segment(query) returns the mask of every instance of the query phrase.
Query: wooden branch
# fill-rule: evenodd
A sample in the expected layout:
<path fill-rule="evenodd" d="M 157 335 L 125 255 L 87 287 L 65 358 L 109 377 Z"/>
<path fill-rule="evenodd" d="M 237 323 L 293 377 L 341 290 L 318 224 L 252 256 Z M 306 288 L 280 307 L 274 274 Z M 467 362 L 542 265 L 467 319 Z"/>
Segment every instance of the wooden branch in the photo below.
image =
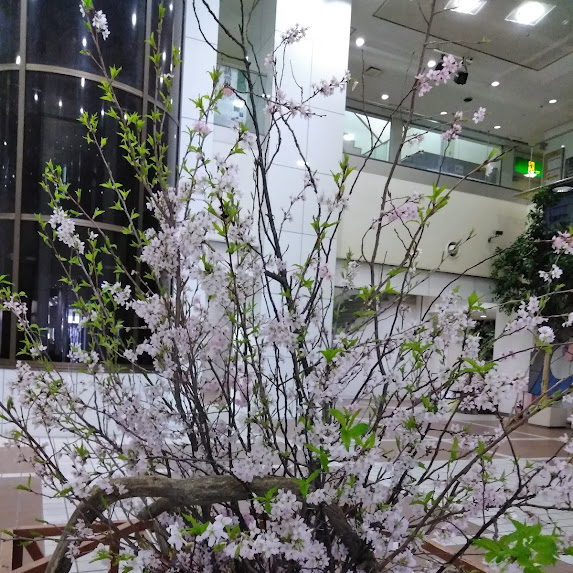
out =
<path fill-rule="evenodd" d="M 46 569 L 46 573 L 69 573 L 72 563 L 66 556 L 69 540 L 79 518 L 88 526 L 108 507 L 119 500 L 133 498 L 160 498 L 139 513 L 150 518 L 160 514 L 168 508 L 195 506 L 209 506 L 214 504 L 243 501 L 252 498 L 253 494 L 263 497 L 273 486 L 298 492 L 298 484 L 287 478 L 274 477 L 256 478 L 249 484 L 245 484 L 230 476 L 201 477 L 185 479 L 176 479 L 152 476 L 110 479 L 114 493 L 108 494 L 100 488 L 95 488 L 86 500 L 80 503 L 69 520 Z"/>

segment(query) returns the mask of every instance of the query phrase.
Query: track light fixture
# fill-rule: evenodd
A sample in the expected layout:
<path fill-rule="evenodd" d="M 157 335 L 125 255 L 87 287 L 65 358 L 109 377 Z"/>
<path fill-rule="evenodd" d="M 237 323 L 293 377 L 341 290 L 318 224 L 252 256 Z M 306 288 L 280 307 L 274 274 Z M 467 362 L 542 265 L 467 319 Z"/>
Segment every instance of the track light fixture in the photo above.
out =
<path fill-rule="evenodd" d="M 462 61 L 462 69 L 458 71 L 454 77 L 454 82 L 459 85 L 465 85 L 467 82 L 469 75 L 467 66 L 465 58 Z"/>

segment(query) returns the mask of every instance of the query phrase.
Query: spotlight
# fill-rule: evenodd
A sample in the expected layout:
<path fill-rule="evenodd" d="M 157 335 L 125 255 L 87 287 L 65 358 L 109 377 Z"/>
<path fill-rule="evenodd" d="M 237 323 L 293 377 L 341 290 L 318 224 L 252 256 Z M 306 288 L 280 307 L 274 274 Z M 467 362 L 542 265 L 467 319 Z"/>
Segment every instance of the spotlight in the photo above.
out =
<path fill-rule="evenodd" d="M 429 60 L 427 66 L 430 68 L 432 68 L 436 66 L 436 61 L 432 59 L 433 60 Z"/>
<path fill-rule="evenodd" d="M 357 47 L 362 47 L 365 43 L 365 39 L 362 37 L 358 37 L 355 42 Z"/>
<path fill-rule="evenodd" d="M 389 99 L 389 95 L 387 94 L 382 94 L 381 97 L 382 100 L 386 100 Z"/>
<path fill-rule="evenodd" d="M 556 99 L 552 99 L 547 103 L 553 104 L 557 103 L 557 100 Z"/>
<path fill-rule="evenodd" d="M 496 87 L 500 85 L 500 82 L 498 81 L 493 81 L 491 84 L 492 87 Z"/>
<path fill-rule="evenodd" d="M 462 63 L 463 63 L 463 69 L 457 72 L 455 76 L 454 77 L 454 83 L 458 84 L 459 85 L 465 85 L 467 82 L 469 76 L 465 59 L 464 59 Z"/>

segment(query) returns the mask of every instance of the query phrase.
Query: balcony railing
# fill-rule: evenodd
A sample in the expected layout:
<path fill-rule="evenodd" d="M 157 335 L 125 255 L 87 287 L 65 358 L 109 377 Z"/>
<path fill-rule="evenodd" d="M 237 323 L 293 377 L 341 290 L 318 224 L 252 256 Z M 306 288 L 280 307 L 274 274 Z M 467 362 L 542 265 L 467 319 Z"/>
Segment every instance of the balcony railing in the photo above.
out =
<path fill-rule="evenodd" d="M 420 126 L 408 128 L 400 157 L 400 163 L 406 166 L 459 177 L 465 177 L 495 185 L 501 185 L 501 161 L 494 163 L 493 168 L 488 174 L 480 166 L 494 150 L 501 148 L 491 143 L 482 142 L 463 135 L 452 141 L 447 141 L 443 139 L 440 131 Z M 391 141 L 402 140 L 402 127 L 399 123 L 353 111 L 347 109 L 345 116 L 344 151 L 349 154 L 358 155 L 384 161 L 390 160 Z M 397 129 L 401 131 L 397 134 L 393 131 Z"/>

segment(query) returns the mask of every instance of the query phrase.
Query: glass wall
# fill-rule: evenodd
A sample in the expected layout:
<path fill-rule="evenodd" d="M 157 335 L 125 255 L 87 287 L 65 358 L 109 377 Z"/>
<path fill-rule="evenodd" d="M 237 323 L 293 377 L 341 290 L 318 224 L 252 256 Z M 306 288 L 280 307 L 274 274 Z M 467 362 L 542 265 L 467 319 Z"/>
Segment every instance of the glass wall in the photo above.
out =
<path fill-rule="evenodd" d="M 91 214 L 98 208 L 106 212 L 97 219 L 101 229 L 116 246 L 128 269 L 135 269 L 136 261 L 127 237 L 121 233 L 124 214 L 109 208 L 117 201 L 113 192 L 100 186 L 107 180 L 106 166 L 94 147 L 85 141 L 85 130 L 78 120 L 80 113 L 99 114 L 98 135 L 108 140 L 105 149 L 106 160 L 124 189 L 129 189 L 128 208 L 137 210 L 144 201 L 144 191 L 124 157 L 116 122 L 105 114 L 110 104 L 101 100 L 101 73 L 96 64 L 80 50 L 90 50 L 91 41 L 82 21 L 78 3 L 65 0 L 1 0 L 0 5 L 0 245 L 0 276 L 6 276 L 16 290 L 25 292 L 31 320 L 45 330 L 45 343 L 53 360 L 67 361 L 71 345 L 85 347 L 88 341 L 72 305 L 76 296 L 60 280 L 62 273 L 61 263 L 39 236 L 36 213 L 46 220 L 51 212 L 48 196 L 40 184 L 47 160 L 62 167 L 63 178 L 72 190 L 81 189 L 81 209 Z M 115 86 L 121 108 L 126 113 L 145 114 L 152 106 L 163 106 L 156 98 L 155 74 L 146 62 L 145 40 L 157 26 L 159 0 L 98 0 L 97 8 L 106 12 L 111 35 L 100 43 L 107 64 L 122 68 Z M 161 61 L 161 73 L 173 73 L 171 44 L 182 47 L 184 0 L 164 2 L 167 10 L 159 44 L 165 55 Z M 169 145 L 168 160 L 170 169 L 176 169 L 178 136 L 179 78 L 175 72 L 172 109 L 165 123 L 164 138 Z M 0 315 L 0 361 L 10 365 L 15 361 L 18 350 L 18 334 L 9 314 Z M 103 262 L 103 280 L 114 281 L 112 259 Z M 90 233 L 90 223 L 79 216 L 76 222 L 81 236 Z M 125 316 L 125 324 L 133 323 L 133 318 Z"/>
<path fill-rule="evenodd" d="M 387 161 L 389 157 L 390 122 L 384 119 L 374 117 L 370 117 L 357 112 L 347 111 L 345 115 L 344 140 L 344 149 L 345 153 L 357 155 L 366 156 L 372 159 Z"/>
<path fill-rule="evenodd" d="M 464 134 L 451 141 L 447 141 L 442 138 L 442 132 L 416 127 L 408 129 L 404 146 L 401 153 L 401 164 L 408 166 L 459 177 L 466 177 L 470 179 L 482 181 L 496 185 L 500 183 L 501 166 L 500 162 L 494 163 L 492 171 L 488 174 L 480 167 L 496 148 L 496 146 L 471 139 Z"/>
<path fill-rule="evenodd" d="M 421 126 L 408 128 L 400 155 L 400 164 L 407 166 L 434 172 L 477 180 L 497 185 L 501 182 L 501 161 L 493 163 L 493 169 L 488 175 L 480 166 L 490 155 L 493 150 L 501 150 L 501 146 L 477 140 L 464 133 L 455 140 L 448 142 L 442 138 L 442 131 L 447 130 L 445 125 L 441 131 Z M 390 143 L 392 138 L 397 141 L 396 150 L 402 138 L 401 124 L 397 122 L 393 124 L 387 119 L 347 110 L 345 116 L 344 153 L 386 161 L 391 159 Z M 398 129 L 398 134 L 391 131 Z"/>

